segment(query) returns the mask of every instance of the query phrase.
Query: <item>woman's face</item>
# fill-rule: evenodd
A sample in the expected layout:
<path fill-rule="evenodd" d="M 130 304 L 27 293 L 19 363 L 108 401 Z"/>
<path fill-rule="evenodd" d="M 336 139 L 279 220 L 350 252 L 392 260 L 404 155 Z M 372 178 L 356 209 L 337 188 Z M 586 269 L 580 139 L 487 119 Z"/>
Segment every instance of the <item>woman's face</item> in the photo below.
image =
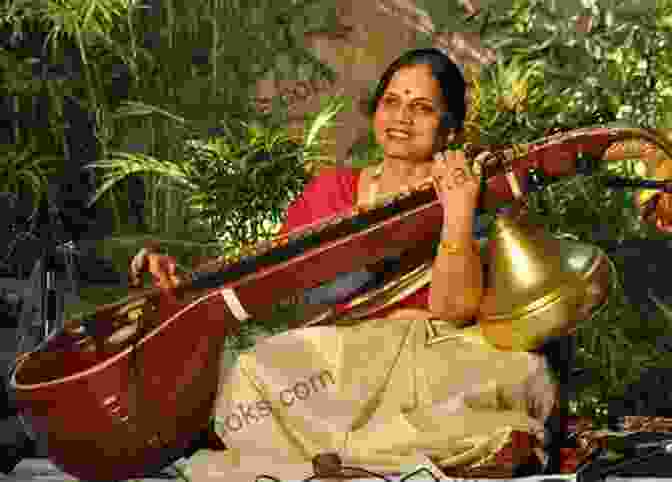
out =
<path fill-rule="evenodd" d="M 443 140 L 439 138 L 439 130 L 440 114 L 445 111 L 439 82 L 433 76 L 429 65 L 422 64 L 400 68 L 392 77 L 378 103 L 374 118 L 374 130 L 377 142 L 382 146 L 386 159 L 391 158 L 414 162 L 423 162 L 430 161 L 434 153 L 440 147 Z"/>

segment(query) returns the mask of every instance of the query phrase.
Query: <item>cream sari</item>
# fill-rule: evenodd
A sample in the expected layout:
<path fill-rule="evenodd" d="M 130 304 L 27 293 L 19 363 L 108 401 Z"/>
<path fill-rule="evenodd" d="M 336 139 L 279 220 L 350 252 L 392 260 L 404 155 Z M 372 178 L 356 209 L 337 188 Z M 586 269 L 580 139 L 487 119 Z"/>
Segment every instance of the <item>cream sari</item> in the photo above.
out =
<path fill-rule="evenodd" d="M 530 432 L 543 441 L 543 424 L 553 408 L 556 391 L 544 359 L 533 353 L 502 351 L 492 347 L 481 336 L 477 326 L 458 329 L 450 322 L 430 319 L 424 310 L 402 310 L 394 318 L 347 320 L 327 326 L 312 326 L 293 330 L 261 340 L 251 349 L 241 354 L 233 366 L 222 361 L 219 391 L 214 410 L 217 433 L 229 449 L 225 451 L 201 450 L 192 456 L 186 470 L 194 481 L 252 482 L 259 474 L 268 474 L 283 480 L 301 480 L 313 473 L 311 458 L 320 453 L 337 452 L 345 464 L 388 474 L 397 474 L 413 467 L 419 456 L 426 457 L 440 467 L 477 467 L 488 463 L 500 449 L 510 442 L 512 431 Z"/>

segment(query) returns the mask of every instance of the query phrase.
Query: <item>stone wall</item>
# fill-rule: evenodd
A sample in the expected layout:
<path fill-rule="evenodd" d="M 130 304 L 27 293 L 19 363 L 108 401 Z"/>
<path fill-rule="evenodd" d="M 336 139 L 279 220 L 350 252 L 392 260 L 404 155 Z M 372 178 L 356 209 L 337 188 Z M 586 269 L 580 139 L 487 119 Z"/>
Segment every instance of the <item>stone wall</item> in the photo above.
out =
<path fill-rule="evenodd" d="M 433 33 L 433 25 L 427 14 L 417 9 L 412 0 L 337 0 L 339 25 L 334 32 L 306 34 L 306 44 L 320 60 L 332 67 L 336 73 L 337 78 L 333 85 L 325 81 L 320 82 L 261 80 L 257 86 L 257 107 L 263 110 L 268 107 L 272 98 L 281 94 L 290 104 L 290 129 L 295 133 L 300 133 L 306 114 L 319 110 L 321 98 L 341 94 L 354 99 L 352 112 L 342 112 L 335 117 L 336 126 L 325 132 L 327 145 L 324 153 L 340 163 L 347 163 L 348 150 L 359 140 L 365 139 L 371 122 L 366 113 L 366 101 L 371 90 L 388 65 L 406 50 L 416 47 L 416 32 Z M 495 56 L 481 47 L 475 34 L 451 33 L 434 38 L 434 45 L 443 50 L 461 67 L 468 63 L 482 64 L 493 60 Z M 467 11 L 474 8 L 472 3 L 467 3 Z"/>

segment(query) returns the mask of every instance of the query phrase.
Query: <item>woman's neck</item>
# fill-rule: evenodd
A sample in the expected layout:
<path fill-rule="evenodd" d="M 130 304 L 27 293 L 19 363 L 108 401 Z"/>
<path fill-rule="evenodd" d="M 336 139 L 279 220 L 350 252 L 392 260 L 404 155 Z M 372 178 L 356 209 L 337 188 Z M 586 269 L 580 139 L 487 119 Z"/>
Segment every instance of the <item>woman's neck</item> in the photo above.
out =
<path fill-rule="evenodd" d="M 431 175 L 432 161 L 422 162 L 424 163 L 411 162 L 399 159 L 391 159 L 387 158 L 383 160 L 382 169 L 381 182 L 386 184 L 395 186 L 412 185 L 417 184 Z"/>

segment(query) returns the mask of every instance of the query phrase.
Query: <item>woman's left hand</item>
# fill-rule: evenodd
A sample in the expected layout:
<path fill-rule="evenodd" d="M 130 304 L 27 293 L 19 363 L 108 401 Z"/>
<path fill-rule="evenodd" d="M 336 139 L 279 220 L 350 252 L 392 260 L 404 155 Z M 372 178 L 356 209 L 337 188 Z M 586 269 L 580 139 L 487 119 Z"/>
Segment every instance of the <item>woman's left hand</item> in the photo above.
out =
<path fill-rule="evenodd" d="M 466 157 L 463 151 L 457 151 L 445 150 L 434 155 L 434 164 L 432 168 L 432 174 L 437 195 L 443 207 L 444 213 L 444 222 L 454 223 L 463 220 L 467 221 L 472 219 L 473 213 L 477 205 L 478 196 L 480 192 L 480 179 L 470 171 Z"/>

